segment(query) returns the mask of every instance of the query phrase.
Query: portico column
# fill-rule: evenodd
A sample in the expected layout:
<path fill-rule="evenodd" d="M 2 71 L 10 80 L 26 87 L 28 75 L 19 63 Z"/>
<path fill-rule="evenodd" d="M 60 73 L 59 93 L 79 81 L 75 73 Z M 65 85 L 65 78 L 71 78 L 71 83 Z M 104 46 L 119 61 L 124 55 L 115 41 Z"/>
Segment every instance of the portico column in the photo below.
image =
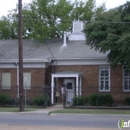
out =
<path fill-rule="evenodd" d="M 51 83 L 51 103 L 54 104 L 54 76 L 52 74 Z"/>
<path fill-rule="evenodd" d="M 80 91 L 79 95 L 83 94 L 82 93 L 82 77 L 80 75 L 79 79 L 80 77 L 80 90 L 78 91 Z"/>
<path fill-rule="evenodd" d="M 78 90 L 79 92 L 78 86 L 79 88 L 79 79 L 77 75 L 76 77 L 76 95 L 80 94 L 79 93 Z"/>

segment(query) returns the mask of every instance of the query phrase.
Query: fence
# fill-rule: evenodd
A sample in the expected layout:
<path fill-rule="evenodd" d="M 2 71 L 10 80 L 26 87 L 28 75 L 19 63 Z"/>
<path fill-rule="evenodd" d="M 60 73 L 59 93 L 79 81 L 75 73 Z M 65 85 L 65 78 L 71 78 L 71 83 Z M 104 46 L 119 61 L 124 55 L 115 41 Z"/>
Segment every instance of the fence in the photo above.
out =
<path fill-rule="evenodd" d="M 97 108 L 104 107 L 122 107 L 130 106 L 130 91 L 124 92 L 122 88 L 123 87 L 111 87 L 110 90 L 99 91 L 99 88 L 97 87 L 83 86 L 85 87 L 79 88 L 74 87 L 74 89 L 72 90 L 67 89 L 67 93 L 64 95 L 62 95 L 61 90 L 61 88 L 56 87 L 52 88 L 49 86 L 40 87 L 38 86 L 34 86 L 36 87 L 32 87 L 29 89 L 24 89 L 24 103 L 26 108 L 29 105 L 31 105 L 43 107 L 53 106 L 58 107 L 74 107 L 76 106 L 89 107 L 93 106 Z M 0 89 L 0 94 L 5 94 L 9 95 L 11 99 L 10 104 L 11 105 L 15 105 L 13 106 L 19 105 L 19 101 L 18 96 L 19 94 L 18 87 L 11 87 L 11 89 Z M 57 94 L 57 89 L 59 93 L 59 95 L 57 95 Z"/>
<path fill-rule="evenodd" d="M 53 94 L 53 105 L 55 105 L 57 107 L 75 107 L 80 106 L 89 108 L 93 107 L 98 108 L 106 107 L 108 108 L 119 107 L 123 108 L 125 107 L 129 107 L 130 105 L 130 91 L 125 92 L 124 90 L 123 92 L 123 87 L 111 87 L 110 89 L 106 88 L 105 87 L 103 91 L 103 88 L 89 86 L 85 86 L 81 88 L 79 87 L 74 87 L 74 89 L 72 90 L 67 89 L 67 91 L 66 95 L 63 96 L 61 93 L 61 88 L 59 88 L 57 87 L 51 89 L 49 86 L 47 89 L 46 94 L 50 95 L 50 98 Z M 56 95 L 57 88 L 58 88 L 59 93 L 60 93 L 58 97 Z M 51 91 L 52 89 L 54 90 L 53 92 Z M 99 90 L 100 89 L 102 90 Z"/>

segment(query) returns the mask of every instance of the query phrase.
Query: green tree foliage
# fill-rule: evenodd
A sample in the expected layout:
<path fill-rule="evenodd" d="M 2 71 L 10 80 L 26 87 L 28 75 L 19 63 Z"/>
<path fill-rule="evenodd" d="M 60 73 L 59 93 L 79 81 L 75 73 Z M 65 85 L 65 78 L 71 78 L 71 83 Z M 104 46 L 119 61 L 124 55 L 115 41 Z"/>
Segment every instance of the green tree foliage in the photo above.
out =
<path fill-rule="evenodd" d="M 14 35 L 13 29 L 12 22 L 8 21 L 10 20 L 5 17 L 2 17 L 0 20 L 0 39 L 9 39 L 13 38 L 14 40 L 15 37 L 15 33 Z"/>
<path fill-rule="evenodd" d="M 86 35 L 86 44 L 89 45 L 97 50 L 99 50 L 104 53 L 107 52 L 108 54 L 109 61 L 114 68 L 118 63 L 120 63 L 127 66 L 127 68 L 130 68 L 130 27 L 130 2 L 128 2 L 123 5 L 117 8 L 109 10 L 109 11 L 102 13 L 98 13 L 100 14 L 96 15 L 95 20 L 87 23 L 84 31 Z"/>
<path fill-rule="evenodd" d="M 102 12 L 104 8 L 103 7 L 105 6 L 98 7 L 96 8 L 94 0 L 90 0 L 84 1 L 80 0 L 76 0 L 73 2 L 70 0 L 32 0 L 32 2 L 28 4 L 24 4 L 23 7 L 23 38 L 30 38 L 42 40 L 45 38 L 58 38 L 62 37 L 64 31 L 71 31 L 72 29 L 72 21 L 75 20 L 91 20 L 97 13 Z M 18 7 L 16 7 L 16 9 L 11 10 L 6 19 L 9 20 L 9 24 L 11 25 L 11 29 L 9 28 L 9 32 L 5 32 L 3 29 L 3 33 L 5 33 L 8 35 L 8 39 L 11 39 L 18 38 L 18 32 L 17 34 L 18 28 Z M 5 39 L 5 35 L 2 35 L 2 38 Z M 2 25 L 0 22 L 0 26 Z M 6 21 L 5 24 L 6 26 Z"/>

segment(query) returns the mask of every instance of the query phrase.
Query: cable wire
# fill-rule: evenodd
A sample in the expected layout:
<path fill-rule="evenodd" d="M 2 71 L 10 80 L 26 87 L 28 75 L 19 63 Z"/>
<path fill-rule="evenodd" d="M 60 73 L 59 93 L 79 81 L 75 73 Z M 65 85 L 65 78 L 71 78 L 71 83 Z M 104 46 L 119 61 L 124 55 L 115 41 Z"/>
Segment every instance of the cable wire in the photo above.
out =
<path fill-rule="evenodd" d="M 56 62 L 56 66 L 58 62 L 51 50 L 50 47 L 49 48 L 47 41 L 46 43 L 46 39 L 44 39 L 44 41 L 50 53 Z"/>

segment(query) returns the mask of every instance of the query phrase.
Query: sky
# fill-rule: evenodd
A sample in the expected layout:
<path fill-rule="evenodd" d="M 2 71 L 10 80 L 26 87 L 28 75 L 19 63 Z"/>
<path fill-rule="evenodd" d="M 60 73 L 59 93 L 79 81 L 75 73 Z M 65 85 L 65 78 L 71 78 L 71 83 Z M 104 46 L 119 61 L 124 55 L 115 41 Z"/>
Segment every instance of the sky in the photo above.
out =
<path fill-rule="evenodd" d="M 14 9 L 15 8 L 17 3 L 18 3 L 18 0 L 0 0 L 0 16 L 7 15 L 9 10 Z M 129 1 L 127 0 L 96 0 L 96 4 L 98 5 L 102 5 L 100 4 L 105 3 L 107 9 L 113 8 L 123 4 L 127 2 L 125 1 Z M 31 0 L 22 0 L 22 3 L 27 3 L 31 2 Z"/>

